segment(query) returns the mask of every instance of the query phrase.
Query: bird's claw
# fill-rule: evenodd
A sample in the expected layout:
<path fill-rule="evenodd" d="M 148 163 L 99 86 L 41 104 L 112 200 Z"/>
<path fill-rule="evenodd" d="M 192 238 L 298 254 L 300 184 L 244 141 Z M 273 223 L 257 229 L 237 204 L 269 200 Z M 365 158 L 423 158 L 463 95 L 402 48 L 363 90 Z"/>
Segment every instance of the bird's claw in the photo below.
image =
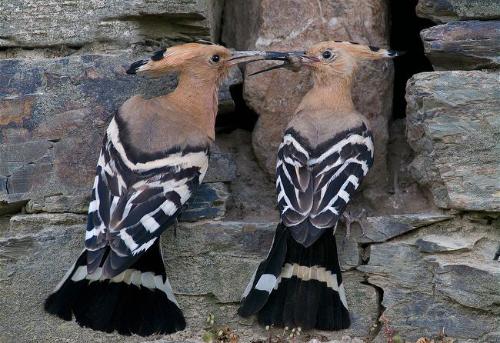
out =
<path fill-rule="evenodd" d="M 361 231 L 361 235 L 363 238 L 366 234 L 364 226 L 364 221 L 366 218 L 366 211 L 365 209 L 361 209 L 360 213 L 356 215 L 354 215 L 349 211 L 345 211 L 342 215 L 342 221 L 343 221 L 346 228 L 345 240 L 349 240 L 351 233 L 351 226 L 353 223 L 357 223 L 360 227 Z"/>
<path fill-rule="evenodd" d="M 174 219 L 173 227 L 174 237 L 177 238 L 177 233 L 178 223 L 179 223 L 177 218 Z"/>

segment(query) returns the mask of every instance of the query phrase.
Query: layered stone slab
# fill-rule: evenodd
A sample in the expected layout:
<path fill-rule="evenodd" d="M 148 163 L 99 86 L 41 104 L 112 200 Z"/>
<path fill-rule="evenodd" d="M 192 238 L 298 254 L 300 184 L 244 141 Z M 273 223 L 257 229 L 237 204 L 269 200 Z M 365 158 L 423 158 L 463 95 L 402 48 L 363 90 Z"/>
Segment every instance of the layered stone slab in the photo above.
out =
<path fill-rule="evenodd" d="M 416 10 L 418 16 L 430 19 L 436 22 L 446 22 L 459 20 L 476 19 L 500 19 L 500 3 L 496 0 L 419 0 Z"/>
<path fill-rule="evenodd" d="M 426 55 L 430 60 L 436 70 L 467 70 L 489 68 L 496 68 L 500 67 L 500 21 L 475 21 L 453 22 L 436 26 L 423 30 L 421 34 Z"/>
<path fill-rule="evenodd" d="M 275 223 L 221 222 L 212 222 L 180 224 L 175 235 L 172 229 L 162 236 L 163 255 L 168 275 L 175 293 L 188 322 L 187 330 L 165 338 L 169 341 L 201 341 L 208 314 L 214 314 L 217 324 L 232 327 L 245 343 L 265 338 L 268 332 L 251 320 L 239 318 L 236 312 L 241 295 L 256 266 L 267 254 L 274 233 Z M 73 322 L 64 322 L 43 312 L 42 301 L 60 280 L 82 250 L 85 215 L 53 214 L 17 215 L 11 219 L 7 234 L 0 236 L 0 285 L 0 306 L 5 310 L 0 313 L 0 341 L 27 340 L 56 341 L 61 337 L 75 341 L 97 341 L 105 338 L 106 342 L 143 342 L 156 338 L 125 337 L 115 334 L 107 334 L 82 328 Z M 353 324 L 350 330 L 342 332 L 321 333 L 309 332 L 314 337 L 319 335 L 337 339 L 346 334 L 361 337 L 368 337 L 373 324 L 377 320 L 379 296 L 375 288 L 365 284 L 363 276 L 357 271 L 344 272 L 347 296 L 351 311 Z"/>
<path fill-rule="evenodd" d="M 165 94 L 175 87 L 176 81 L 174 74 L 152 80 L 146 77 L 126 75 L 125 71 L 128 64 L 138 58 L 124 55 L 86 55 L 55 59 L 10 59 L 0 61 L 0 190 L 0 207 L 10 207 L 14 211 L 33 198 L 28 210 L 35 212 L 45 210 L 55 212 L 65 210 L 81 212 L 93 181 L 98 154 L 107 125 L 111 117 L 125 100 L 135 94 L 142 94 L 147 97 Z M 230 155 L 216 149 L 213 154 L 206 182 L 227 182 L 235 178 L 235 164 Z M 241 75 L 237 74 L 222 86 L 221 97 L 227 103 L 228 86 L 241 81 Z M 49 199 L 46 205 L 43 199 Z"/>
<path fill-rule="evenodd" d="M 367 277 L 368 283 L 380 287 L 383 293 L 384 316 L 388 321 L 391 328 L 407 341 L 415 341 L 421 337 L 431 337 L 444 328 L 446 335 L 460 341 L 469 339 L 482 341 L 487 335 L 497 336 L 497 329 L 500 325 L 498 300 L 500 276 L 498 270 L 498 262 L 491 260 L 500 240 L 500 236 L 493 226 L 475 223 L 471 217 L 462 220 L 456 219 L 431 225 L 387 242 L 370 245 L 370 258 L 367 264 L 358 267 Z M 435 242 L 446 249 L 422 249 L 424 240 Z M 475 237 L 475 244 L 461 241 L 462 237 Z M 375 341 L 385 342 L 382 330 Z M 450 249 L 451 241 L 454 247 Z"/>
<path fill-rule="evenodd" d="M 91 43 L 113 44 L 124 47 L 138 42 L 159 42 L 200 39 L 217 39 L 223 2 L 219 0 L 191 0 L 187 1 L 173 0 L 104 1 L 106 0 L 88 1 L 66 0 L 62 1 L 54 0 L 47 1 L 25 0 L 0 2 L 0 47 L 42 47 L 62 45 L 78 47 Z"/>
<path fill-rule="evenodd" d="M 430 192 L 436 205 L 443 208 L 480 211 L 500 211 L 500 164 L 498 158 L 500 151 L 499 135 L 500 129 L 500 117 L 497 112 L 500 107 L 500 72 L 468 71 L 445 72 L 421 73 L 409 80 L 407 87 L 407 133 L 408 141 L 416 155 L 411 165 L 412 173 L 416 180 Z"/>

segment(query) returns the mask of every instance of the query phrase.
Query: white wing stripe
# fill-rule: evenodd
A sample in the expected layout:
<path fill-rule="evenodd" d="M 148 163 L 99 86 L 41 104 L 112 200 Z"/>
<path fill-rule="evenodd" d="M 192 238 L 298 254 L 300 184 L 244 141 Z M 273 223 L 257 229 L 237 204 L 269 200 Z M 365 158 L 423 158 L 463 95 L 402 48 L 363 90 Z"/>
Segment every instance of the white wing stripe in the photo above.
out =
<path fill-rule="evenodd" d="M 196 152 L 192 152 L 184 155 L 180 152 L 161 159 L 156 160 L 143 163 L 132 163 L 128 158 L 124 148 L 119 138 L 117 122 L 113 118 L 108 128 L 107 133 L 109 138 L 113 144 L 113 145 L 119 154 L 124 164 L 130 169 L 134 171 L 146 171 L 167 166 L 174 166 L 178 165 L 184 168 L 191 168 L 189 167 L 204 165 L 204 161 L 208 158 L 204 151 Z"/>
<path fill-rule="evenodd" d="M 143 216 L 140 221 L 143 226 L 148 232 L 152 233 L 156 231 L 160 226 L 156 220 L 149 214 L 147 214 Z"/>
<path fill-rule="evenodd" d="M 288 134 L 284 136 L 282 145 L 290 144 L 291 143 L 297 151 L 301 152 L 302 153 L 306 156 L 307 159 L 309 159 L 309 153 L 301 146 L 299 142 L 297 142 L 295 138 L 290 134 Z M 283 146 L 280 146 L 280 150 L 281 148 Z"/>
<path fill-rule="evenodd" d="M 91 201 L 89 205 L 88 213 L 90 213 L 95 212 L 98 208 L 98 201 L 97 199 L 92 201 Z"/>
<path fill-rule="evenodd" d="M 173 201 L 167 200 L 161 205 L 161 210 L 166 214 L 164 215 L 170 216 L 174 214 L 178 209 Z"/>
<path fill-rule="evenodd" d="M 138 248 L 133 250 L 132 253 L 134 255 L 136 255 L 142 252 L 142 251 L 146 251 L 148 249 L 153 245 L 156 240 L 156 237 L 153 238 L 147 242 L 143 244 Z"/>
<path fill-rule="evenodd" d="M 138 248 L 138 244 L 133 240 L 132 236 L 131 236 L 127 233 L 125 229 L 121 229 L 119 233 L 120 238 L 124 241 L 125 245 L 132 251 L 133 251 Z"/>
<path fill-rule="evenodd" d="M 346 301 L 345 290 L 343 284 L 339 285 L 337 279 L 337 275 L 327 270 L 323 267 L 311 266 L 313 267 L 303 266 L 296 264 L 286 263 L 283 267 L 279 277 L 275 284 L 274 289 L 277 289 L 281 280 L 282 279 L 291 278 L 294 276 L 301 280 L 306 281 L 314 280 L 325 283 L 328 287 L 334 291 L 339 293 L 340 300 L 345 308 L 348 309 L 347 300 Z"/>
<path fill-rule="evenodd" d="M 350 182 L 354 185 L 358 184 L 358 179 L 355 175 L 350 175 L 346 181 L 344 182 L 339 191 L 330 201 L 327 206 L 320 211 L 316 214 L 311 214 L 311 218 L 315 218 L 326 211 L 327 210 L 334 210 L 334 206 L 333 206 L 337 201 L 340 195 L 343 192 L 347 194 L 347 192 L 345 192 L 345 188 L 347 187 Z M 338 214 L 337 210 L 336 209 L 334 213 Z M 356 180 L 352 183 L 351 180 Z"/>
<path fill-rule="evenodd" d="M 332 154 L 337 153 L 341 151 L 343 147 L 349 144 L 358 144 L 365 145 L 369 151 L 373 153 L 373 143 L 370 137 L 366 137 L 361 135 L 354 134 L 342 140 L 330 148 L 322 154 L 317 158 L 309 159 L 309 165 L 314 165 L 320 163 Z"/>

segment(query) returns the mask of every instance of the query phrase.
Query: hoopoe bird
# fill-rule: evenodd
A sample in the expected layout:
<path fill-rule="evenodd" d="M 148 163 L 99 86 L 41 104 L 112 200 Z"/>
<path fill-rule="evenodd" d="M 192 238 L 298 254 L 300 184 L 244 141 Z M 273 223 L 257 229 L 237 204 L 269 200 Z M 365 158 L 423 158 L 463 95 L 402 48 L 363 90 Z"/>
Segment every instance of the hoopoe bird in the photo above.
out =
<path fill-rule="evenodd" d="M 256 314 L 260 324 L 293 328 L 331 330 L 348 329 L 350 322 L 347 301 L 338 258 L 335 236 L 336 226 L 350 200 L 373 164 L 374 149 L 373 138 L 366 118 L 355 109 L 351 93 L 353 78 L 359 60 L 372 60 L 395 57 L 398 52 L 341 41 L 329 41 L 316 44 L 305 52 L 283 53 L 282 57 L 289 62 L 263 70 L 265 71 L 282 67 L 306 67 L 312 70 L 314 85 L 303 98 L 285 131 L 278 153 L 276 169 L 276 181 L 277 199 L 280 218 L 271 248 L 266 259 L 259 265 L 244 293 L 238 313 L 245 317 Z"/>
<path fill-rule="evenodd" d="M 231 67 L 248 57 L 263 58 L 259 52 L 232 52 L 222 46 L 190 43 L 159 51 L 150 58 L 133 63 L 127 73 L 159 74 L 173 71 L 178 73 L 178 84 L 175 90 L 166 95 L 148 99 L 138 96 L 128 99 L 120 108 L 108 126 L 99 158 L 89 208 L 84 250 L 45 303 L 45 311 L 70 321 L 74 315 L 79 325 L 107 332 L 117 331 L 121 334 L 149 335 L 155 333 L 168 334 L 185 328 L 186 323 L 166 275 L 159 244 L 160 234 L 174 224 L 183 206 L 196 190 L 207 172 L 210 146 L 215 137 L 215 122 L 218 105 L 218 86 Z"/>

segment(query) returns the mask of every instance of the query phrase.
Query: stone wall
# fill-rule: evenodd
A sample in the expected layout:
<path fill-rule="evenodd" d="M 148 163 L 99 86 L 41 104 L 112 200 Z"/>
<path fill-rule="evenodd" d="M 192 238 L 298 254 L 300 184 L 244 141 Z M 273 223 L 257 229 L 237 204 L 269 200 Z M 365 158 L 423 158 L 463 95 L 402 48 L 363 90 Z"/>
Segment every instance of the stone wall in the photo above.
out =
<path fill-rule="evenodd" d="M 236 315 L 239 298 L 258 262 L 268 253 L 277 219 L 272 174 L 276 145 L 288 118 L 311 82 L 306 72 L 296 74 L 282 70 L 252 78 L 236 70 L 220 91 L 220 111 L 231 124 L 217 131 L 217 145 L 205 183 L 182 216 L 179 227 L 163 234 L 162 243 L 167 272 L 189 325 L 186 331 L 165 337 L 124 337 L 83 329 L 71 322 L 63 322 L 42 312 L 42 302 L 81 250 L 87 205 L 97 154 L 106 125 L 118 106 L 134 93 L 152 96 L 170 91 L 175 85 L 174 75 L 156 79 L 125 75 L 125 66 L 160 47 L 201 38 L 219 41 L 236 48 L 285 49 L 302 47 L 323 39 L 344 39 L 388 47 L 391 26 L 388 0 L 278 1 L 263 0 L 61 1 L 0 0 L 0 342 L 147 342 L 200 341 L 208 330 L 205 318 L 214 313 L 217 327 L 230 327 L 244 343 L 265 340 L 269 332 Z M 351 210 L 367 209 L 364 236 L 356 225 L 348 239 L 340 226 L 337 238 L 353 322 L 351 329 L 341 332 L 308 332 L 295 341 L 339 339 L 343 336 L 377 342 L 402 339 L 412 343 L 421 337 L 444 336 L 456 342 L 500 342 L 500 267 L 494 256 L 500 241 L 500 136 L 499 7 L 496 1 L 420 0 L 417 13 L 437 23 L 421 33 L 426 54 L 437 71 L 417 74 L 408 82 L 406 119 L 393 120 L 392 105 L 393 63 L 367 63 L 358 74 L 354 95 L 357 108 L 370 119 L 376 134 L 377 164 Z M 251 112 L 246 105 L 260 116 L 254 132 L 238 129 Z M 242 87 L 246 106 L 235 92 Z"/>

